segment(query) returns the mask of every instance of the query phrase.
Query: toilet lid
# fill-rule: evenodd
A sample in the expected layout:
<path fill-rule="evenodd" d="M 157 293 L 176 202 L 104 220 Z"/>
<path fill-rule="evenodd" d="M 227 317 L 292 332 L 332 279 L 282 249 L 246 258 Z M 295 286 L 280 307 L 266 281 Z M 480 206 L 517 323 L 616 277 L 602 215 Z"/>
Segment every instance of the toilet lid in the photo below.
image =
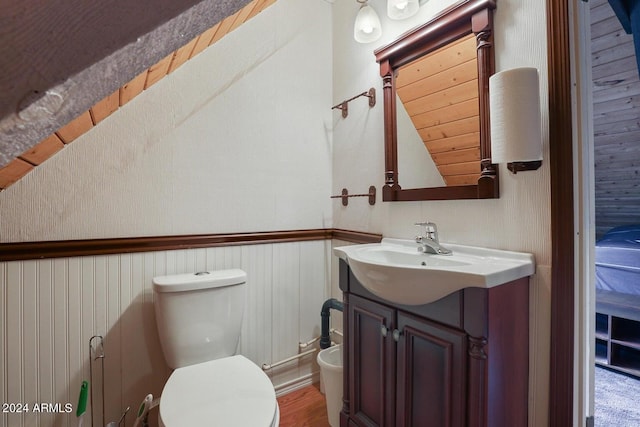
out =
<path fill-rule="evenodd" d="M 223 426 L 266 426 L 270 426 L 276 411 L 276 401 L 274 388 L 267 375 L 255 364 L 243 356 L 238 355 L 176 369 L 171 375 L 162 392 L 160 404 L 160 416 L 163 424 L 167 427 L 218 425 Z"/>

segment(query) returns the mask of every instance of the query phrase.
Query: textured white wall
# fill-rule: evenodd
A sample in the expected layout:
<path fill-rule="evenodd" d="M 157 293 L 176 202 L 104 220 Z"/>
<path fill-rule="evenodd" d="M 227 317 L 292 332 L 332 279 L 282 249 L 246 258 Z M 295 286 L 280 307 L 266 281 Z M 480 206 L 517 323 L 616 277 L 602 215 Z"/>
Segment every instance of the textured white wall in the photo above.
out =
<path fill-rule="evenodd" d="M 539 171 L 511 175 L 504 165 L 500 165 L 500 198 L 496 200 L 403 202 L 389 203 L 378 202 L 374 207 L 357 199 L 346 208 L 337 203 L 333 205 L 334 227 L 381 233 L 388 237 L 411 238 L 417 233 L 413 224 L 418 221 L 429 220 L 438 224 L 442 241 L 535 253 L 537 270 L 531 281 L 530 305 L 531 321 L 530 391 L 530 426 L 546 425 L 548 406 L 549 326 L 550 316 L 550 267 L 551 263 L 549 173 L 547 161 Z M 423 6 L 418 14 L 408 20 L 395 22 L 387 19 L 383 0 L 370 0 L 369 4 L 376 9 L 382 21 L 383 33 L 381 40 L 363 45 L 356 43 L 352 38 L 353 22 L 359 6 L 354 2 L 335 2 L 333 7 L 334 45 L 334 103 L 372 86 L 381 91 L 381 81 L 373 50 L 393 40 L 400 34 L 422 23 L 456 1 L 452 0 L 431 0 Z M 354 103 L 347 120 L 343 120 L 334 112 L 333 192 L 345 187 L 357 192 L 374 184 L 379 190 L 384 183 L 383 108 L 381 103 L 371 109 L 364 103 Z M 499 0 L 495 16 L 496 71 L 521 66 L 538 67 L 540 74 L 545 157 L 548 158 L 546 31 L 545 9 L 539 0 Z"/>
<path fill-rule="evenodd" d="M 0 242 L 55 240 L 108 237 L 321 228 L 329 225 L 331 212 L 330 190 L 331 170 L 331 7 L 327 2 L 280 0 L 146 91 L 7 190 L 0 193 Z"/>

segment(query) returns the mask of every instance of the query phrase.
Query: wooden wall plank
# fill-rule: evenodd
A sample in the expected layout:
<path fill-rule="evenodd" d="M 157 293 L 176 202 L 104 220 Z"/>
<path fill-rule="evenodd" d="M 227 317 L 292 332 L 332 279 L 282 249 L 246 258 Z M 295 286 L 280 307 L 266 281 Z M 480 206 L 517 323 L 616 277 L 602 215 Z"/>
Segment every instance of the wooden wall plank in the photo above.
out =
<path fill-rule="evenodd" d="M 475 36 L 472 34 L 422 57 L 400 68 L 395 81 L 397 90 L 409 84 L 410 85 L 418 81 L 446 71 L 458 65 L 471 61 L 475 62 L 477 55 L 476 41 Z"/>
<path fill-rule="evenodd" d="M 605 79 L 609 76 L 613 75 L 621 70 L 630 70 L 637 66 L 635 60 L 635 56 L 631 56 L 597 66 L 592 68 L 592 78 L 595 80 Z"/>
<path fill-rule="evenodd" d="M 197 37 L 191 40 L 191 41 L 174 52 L 173 58 L 169 67 L 168 74 L 172 73 L 189 59 L 194 48 L 197 42 Z"/>
<path fill-rule="evenodd" d="M 210 45 L 214 44 L 218 41 L 228 33 L 236 18 L 240 11 L 237 12 L 237 13 L 224 19 L 220 24 L 218 30 L 212 39 Z"/>
<path fill-rule="evenodd" d="M 479 121 L 479 107 L 478 98 L 473 99 L 456 104 L 447 106 L 433 111 L 429 111 L 421 114 L 411 116 L 412 121 L 416 129 L 420 130 L 421 129 L 435 126 L 440 124 L 444 124 L 460 120 L 474 117 Z"/>
<path fill-rule="evenodd" d="M 21 155 L 20 158 L 36 166 L 40 164 L 52 156 L 64 147 L 64 144 L 60 138 L 54 133 L 44 140 L 32 148 Z"/>
<path fill-rule="evenodd" d="M 145 70 L 129 82 L 120 88 L 119 93 L 119 102 L 120 106 L 124 106 L 126 104 L 134 98 L 144 90 L 144 88 L 147 76 L 148 70 Z"/>
<path fill-rule="evenodd" d="M 479 174 L 480 166 L 478 162 L 468 162 L 464 163 L 459 163 L 448 165 L 443 165 L 438 168 L 444 176 L 457 175 L 472 174 L 476 173 Z"/>
<path fill-rule="evenodd" d="M 631 57 L 635 58 L 635 49 L 633 43 L 626 43 L 613 46 L 599 52 L 592 54 L 592 66 L 596 67 L 596 66 L 608 63 L 626 58 Z"/>
<path fill-rule="evenodd" d="M 477 79 L 477 65 L 476 61 L 467 61 L 467 62 L 457 65 L 443 72 L 434 75 L 398 89 L 397 93 L 404 104 L 419 97 L 431 94 L 446 88 L 452 87 L 471 80 Z"/>
<path fill-rule="evenodd" d="M 475 147 L 479 147 L 480 139 L 479 132 L 472 132 L 474 133 L 465 134 L 447 138 L 443 138 L 425 142 L 426 145 L 430 153 L 434 154 L 455 149 L 463 149 Z"/>
<path fill-rule="evenodd" d="M 240 11 L 229 31 L 230 32 L 236 29 L 241 25 L 248 20 L 252 12 L 256 5 L 256 1 L 252 1 L 240 10 Z"/>
<path fill-rule="evenodd" d="M 419 130 L 418 132 L 425 143 L 429 141 L 450 137 L 462 135 L 477 132 L 479 132 L 479 124 L 477 119 L 473 118 L 464 119 L 449 123 Z"/>
<path fill-rule="evenodd" d="M 81 115 L 56 132 L 56 133 L 65 144 L 69 143 L 88 131 L 93 127 L 93 122 L 90 114 L 88 110 Z"/>
<path fill-rule="evenodd" d="M 253 18 L 255 16 L 267 7 L 267 0 L 255 0 L 256 5 L 255 6 L 248 18 L 249 19 Z"/>
<path fill-rule="evenodd" d="M 445 152 L 432 154 L 433 160 L 439 165 L 447 165 L 451 164 L 478 161 L 480 160 L 480 151 L 479 147 L 470 148 L 461 150 L 453 150 Z M 479 172 L 479 166 L 478 169 Z"/>
<path fill-rule="evenodd" d="M 429 111 L 449 105 L 469 100 L 478 98 L 478 83 L 476 79 L 429 94 L 425 94 L 411 101 L 403 102 L 403 105 L 410 116 L 423 113 Z"/>
<path fill-rule="evenodd" d="M 199 36 L 192 52 L 191 51 L 190 59 L 200 53 L 210 45 L 211 41 L 220 27 L 220 21 L 218 23 L 203 33 Z"/>
<path fill-rule="evenodd" d="M 454 175 L 448 176 L 444 178 L 447 186 L 476 185 L 480 177 L 480 173 L 474 173 L 476 174 L 458 175 Z"/>
<path fill-rule="evenodd" d="M 117 90 L 100 101 L 90 109 L 90 113 L 94 124 L 98 125 L 97 124 L 116 111 L 119 107 L 119 90 Z"/>
<path fill-rule="evenodd" d="M 149 68 L 144 86 L 144 90 L 148 88 L 159 81 L 161 79 L 168 74 L 169 67 L 173 58 L 174 52 L 168 55 L 155 64 Z"/>
<path fill-rule="evenodd" d="M 30 172 L 34 167 L 34 166 L 27 162 L 19 158 L 14 160 L 5 166 L 0 170 L 0 189 L 4 189 L 17 181 Z"/>
<path fill-rule="evenodd" d="M 621 24 L 611 9 L 610 10 L 610 14 L 608 18 L 599 21 L 591 24 L 591 36 L 592 40 L 601 38 L 617 31 L 617 29 L 621 28 Z"/>

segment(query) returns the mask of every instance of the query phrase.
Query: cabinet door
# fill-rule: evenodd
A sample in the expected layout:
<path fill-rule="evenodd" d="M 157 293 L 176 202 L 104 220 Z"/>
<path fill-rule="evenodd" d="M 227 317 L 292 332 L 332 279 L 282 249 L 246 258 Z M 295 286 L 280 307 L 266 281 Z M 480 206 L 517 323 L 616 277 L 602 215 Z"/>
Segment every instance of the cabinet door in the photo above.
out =
<path fill-rule="evenodd" d="M 453 427 L 464 426 L 466 421 L 465 412 L 466 336 L 464 332 L 448 328 L 439 324 L 420 319 L 398 311 L 397 317 L 398 323 L 396 335 L 398 339 L 397 380 L 397 405 L 396 410 L 397 426 L 444 427 Z"/>
<path fill-rule="evenodd" d="M 350 294 L 349 301 L 349 327 L 348 331 L 350 390 L 350 417 L 358 426 L 394 426 L 395 394 L 395 343 L 392 337 L 392 332 L 395 326 L 395 310 Z"/>

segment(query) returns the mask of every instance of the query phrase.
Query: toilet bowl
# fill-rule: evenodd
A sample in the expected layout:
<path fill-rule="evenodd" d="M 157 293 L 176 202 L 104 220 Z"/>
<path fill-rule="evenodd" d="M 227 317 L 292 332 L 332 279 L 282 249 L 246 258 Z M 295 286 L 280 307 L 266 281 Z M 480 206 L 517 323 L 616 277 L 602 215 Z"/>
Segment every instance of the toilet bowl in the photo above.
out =
<path fill-rule="evenodd" d="M 246 272 L 237 269 L 157 277 L 153 279 L 154 301 L 158 331 L 163 352 L 168 365 L 174 369 L 163 389 L 160 400 L 159 415 L 160 426 L 167 427 L 213 426 L 234 427 L 274 427 L 279 425 L 279 410 L 273 386 L 268 376 L 254 363 L 242 355 L 234 355 L 239 341 L 246 291 Z"/>
<path fill-rule="evenodd" d="M 160 405 L 160 425 L 164 427 L 185 426 L 264 427 L 277 427 L 279 423 L 279 412 L 274 389 L 268 377 L 254 363 L 239 355 L 202 363 L 178 369 L 172 373 L 163 390 Z"/>

